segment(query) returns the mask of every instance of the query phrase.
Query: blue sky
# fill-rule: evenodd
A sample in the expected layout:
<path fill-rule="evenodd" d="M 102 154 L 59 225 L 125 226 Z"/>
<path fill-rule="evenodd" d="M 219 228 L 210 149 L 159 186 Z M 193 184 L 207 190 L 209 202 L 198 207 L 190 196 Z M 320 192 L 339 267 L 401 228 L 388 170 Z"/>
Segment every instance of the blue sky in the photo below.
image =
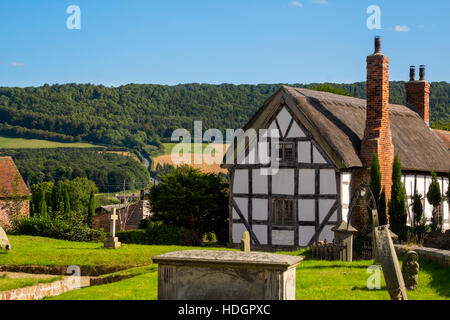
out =
<path fill-rule="evenodd" d="M 273 83 L 352 82 L 365 80 L 365 57 L 373 51 L 373 37 L 381 34 L 383 51 L 391 59 L 391 80 L 408 80 L 408 65 L 427 64 L 427 81 L 450 81 L 450 0 L 300 0 L 296 1 L 272 0 L 172 0 L 168 1 L 138 0 L 0 0 L 0 86 L 35 86 L 47 83 L 92 83 L 113 86 L 129 83 L 150 83 L 167 84 L 190 83 Z M 366 27 L 367 7 L 374 4 L 381 8 L 381 30 L 370 30 Z M 74 4 L 81 8 L 81 30 L 67 30 L 67 7 Z"/>

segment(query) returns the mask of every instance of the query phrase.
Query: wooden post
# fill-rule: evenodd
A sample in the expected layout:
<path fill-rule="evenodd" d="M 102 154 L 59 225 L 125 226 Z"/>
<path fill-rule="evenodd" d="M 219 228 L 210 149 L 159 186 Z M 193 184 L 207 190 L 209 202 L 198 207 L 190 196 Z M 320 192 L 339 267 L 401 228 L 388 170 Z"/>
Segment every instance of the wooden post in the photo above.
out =
<path fill-rule="evenodd" d="M 408 300 L 403 277 L 401 271 L 388 226 L 382 226 L 375 228 L 376 243 L 378 251 L 378 255 L 382 268 L 387 287 L 392 300 Z"/>

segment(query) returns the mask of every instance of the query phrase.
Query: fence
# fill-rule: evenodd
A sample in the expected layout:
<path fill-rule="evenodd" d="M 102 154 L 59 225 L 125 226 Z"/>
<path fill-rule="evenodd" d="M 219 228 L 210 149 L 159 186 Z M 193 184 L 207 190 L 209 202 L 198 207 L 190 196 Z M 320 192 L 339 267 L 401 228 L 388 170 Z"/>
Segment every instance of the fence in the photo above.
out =
<path fill-rule="evenodd" d="M 315 244 L 311 245 L 312 259 L 321 260 L 328 260 L 333 261 L 331 260 L 342 261 L 347 261 L 347 249 L 348 251 L 347 245 L 343 242 L 337 242 L 333 241 L 332 243 L 328 243 L 325 241 L 323 242 L 319 242 Z"/>

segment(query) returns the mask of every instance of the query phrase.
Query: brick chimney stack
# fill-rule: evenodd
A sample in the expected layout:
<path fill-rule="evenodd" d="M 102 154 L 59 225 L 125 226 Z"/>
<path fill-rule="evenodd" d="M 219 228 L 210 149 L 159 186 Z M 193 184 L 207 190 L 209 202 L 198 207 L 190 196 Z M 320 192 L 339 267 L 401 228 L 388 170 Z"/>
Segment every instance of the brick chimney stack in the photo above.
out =
<path fill-rule="evenodd" d="M 429 105 L 430 85 L 425 79 L 425 66 L 421 64 L 419 71 L 419 80 L 417 81 L 415 80 L 415 76 L 411 77 L 411 72 L 410 70 L 410 81 L 405 84 L 406 94 L 406 100 L 408 104 L 416 109 L 417 111 L 427 124 L 429 123 Z M 411 70 L 414 68 L 415 70 L 415 66 L 411 66 Z"/>
<path fill-rule="evenodd" d="M 389 200 L 391 195 L 392 173 L 392 168 L 394 156 L 394 148 L 392 142 L 389 117 L 389 58 L 381 53 L 381 41 L 380 37 L 375 37 L 375 52 L 367 57 L 367 96 L 366 119 L 366 125 L 362 142 L 360 154 L 363 164 L 366 168 L 370 167 L 374 153 L 378 153 L 380 163 L 382 180 L 381 183 L 386 193 L 386 199 Z"/>

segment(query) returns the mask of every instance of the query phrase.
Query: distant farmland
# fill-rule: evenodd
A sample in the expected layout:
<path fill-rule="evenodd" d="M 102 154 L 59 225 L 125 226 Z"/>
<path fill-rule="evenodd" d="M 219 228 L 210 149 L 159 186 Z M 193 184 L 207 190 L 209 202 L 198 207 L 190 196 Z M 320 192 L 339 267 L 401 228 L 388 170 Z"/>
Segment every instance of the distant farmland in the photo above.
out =
<path fill-rule="evenodd" d="M 67 143 L 57 142 L 45 140 L 32 139 L 14 138 L 4 137 L 0 137 L 0 149 L 29 149 L 52 148 L 87 148 L 100 147 L 95 145 L 87 143 Z"/>
<path fill-rule="evenodd" d="M 179 166 L 183 164 L 187 164 L 193 167 L 201 170 L 208 173 L 217 173 L 221 172 L 226 173 L 228 170 L 220 168 L 220 163 L 216 163 L 218 162 L 213 159 L 222 159 L 225 151 L 228 146 L 227 144 L 210 144 L 214 151 L 209 154 L 203 154 L 203 159 L 202 164 L 194 164 L 194 148 L 192 143 L 190 147 L 186 146 L 190 149 L 189 156 L 190 154 L 190 160 L 186 163 L 174 163 L 172 156 L 172 152 L 177 143 L 165 143 L 164 146 L 167 152 L 163 155 L 159 156 L 153 158 L 153 169 L 157 164 L 161 165 L 165 163 L 170 164 L 175 166 Z M 202 153 L 204 153 L 206 148 L 209 144 L 203 144 L 202 149 Z M 211 164 L 205 163 L 210 162 Z"/>

